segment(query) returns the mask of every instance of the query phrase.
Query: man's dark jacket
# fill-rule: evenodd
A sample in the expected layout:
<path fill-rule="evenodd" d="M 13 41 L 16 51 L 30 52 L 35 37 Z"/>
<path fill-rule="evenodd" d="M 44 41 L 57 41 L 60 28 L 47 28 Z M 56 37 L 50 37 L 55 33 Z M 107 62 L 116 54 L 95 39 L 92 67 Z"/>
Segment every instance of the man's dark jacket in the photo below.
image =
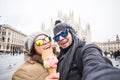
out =
<path fill-rule="evenodd" d="M 69 47 L 65 49 L 61 49 L 60 54 L 58 57 L 59 61 L 57 71 L 60 72 L 60 80 L 120 80 L 120 69 L 114 67 L 110 64 L 105 61 L 102 55 L 102 52 L 99 47 L 93 44 L 87 44 L 86 46 L 85 42 L 80 40 L 73 35 L 73 42 Z"/>

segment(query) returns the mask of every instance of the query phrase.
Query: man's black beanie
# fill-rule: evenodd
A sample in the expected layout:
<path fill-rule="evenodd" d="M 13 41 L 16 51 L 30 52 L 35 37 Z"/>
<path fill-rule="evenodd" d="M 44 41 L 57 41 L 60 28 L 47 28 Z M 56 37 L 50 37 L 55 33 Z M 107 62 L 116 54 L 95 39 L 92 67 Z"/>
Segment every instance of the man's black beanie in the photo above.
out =
<path fill-rule="evenodd" d="M 60 20 L 56 20 L 55 22 L 55 26 L 53 30 L 54 31 L 54 35 L 56 35 L 59 31 L 63 31 L 65 29 L 69 29 L 72 34 L 76 34 L 75 30 L 73 28 L 70 24 L 66 23 L 62 23 Z"/>

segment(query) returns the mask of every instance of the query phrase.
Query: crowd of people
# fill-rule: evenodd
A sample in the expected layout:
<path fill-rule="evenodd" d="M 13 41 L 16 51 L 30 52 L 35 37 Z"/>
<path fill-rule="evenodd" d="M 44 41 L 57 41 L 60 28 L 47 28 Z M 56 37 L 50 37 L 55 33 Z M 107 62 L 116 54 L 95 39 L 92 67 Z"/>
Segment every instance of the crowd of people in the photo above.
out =
<path fill-rule="evenodd" d="M 105 51 L 104 54 L 107 58 L 108 55 L 110 55 L 110 58 L 114 58 L 115 60 L 120 59 L 120 50 L 112 50 L 110 51 Z"/>
<path fill-rule="evenodd" d="M 77 37 L 76 32 L 72 26 L 70 24 L 59 21 L 61 20 L 56 20 L 55 22 L 55 26 L 53 30 L 53 34 L 54 34 L 53 40 L 58 44 L 60 51 L 60 52 L 55 53 L 56 51 L 53 47 L 51 42 L 52 38 L 45 33 L 43 32 L 33 33 L 27 37 L 25 45 L 25 48 L 27 52 L 27 56 L 29 56 L 29 60 L 28 58 L 23 65 L 15 72 L 12 78 L 12 80 L 119 80 L 120 78 L 120 69 L 116 68 L 112 65 L 109 63 L 103 58 L 102 51 L 97 45 L 93 44 L 86 44 L 86 42 L 81 40 Z M 52 63 L 57 70 L 57 73 L 49 74 L 47 70 L 44 68 L 43 61 L 41 58 L 41 57 L 43 50 L 52 50 L 53 52 L 53 48 L 55 50 L 54 52 L 57 56 Z"/>
<path fill-rule="evenodd" d="M 25 52 L 22 52 L 24 51 L 18 50 L 16 51 L 2 51 L 1 50 L 0 55 L 14 55 L 12 56 L 16 55 L 19 55 Z"/>

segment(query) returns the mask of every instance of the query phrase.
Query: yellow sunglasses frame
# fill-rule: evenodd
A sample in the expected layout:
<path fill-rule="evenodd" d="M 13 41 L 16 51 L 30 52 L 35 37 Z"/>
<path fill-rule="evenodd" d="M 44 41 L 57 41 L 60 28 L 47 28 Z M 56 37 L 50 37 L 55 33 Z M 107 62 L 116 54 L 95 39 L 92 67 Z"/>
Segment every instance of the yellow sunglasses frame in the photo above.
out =
<path fill-rule="evenodd" d="M 45 37 L 46 38 L 36 40 L 35 43 L 37 46 L 41 46 L 45 44 L 45 40 L 47 43 L 51 42 L 51 37 L 47 37 L 49 36 Z"/>

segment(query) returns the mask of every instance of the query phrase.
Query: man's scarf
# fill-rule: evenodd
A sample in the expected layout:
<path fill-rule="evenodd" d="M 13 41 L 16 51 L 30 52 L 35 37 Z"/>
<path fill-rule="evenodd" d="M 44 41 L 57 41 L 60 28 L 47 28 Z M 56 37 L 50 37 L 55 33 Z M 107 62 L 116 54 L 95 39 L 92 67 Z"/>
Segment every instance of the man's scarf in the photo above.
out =
<path fill-rule="evenodd" d="M 60 80 L 66 80 L 68 75 L 68 73 L 70 69 L 70 67 L 72 63 L 74 54 L 75 54 L 77 47 L 78 47 L 82 46 L 81 47 L 86 43 L 84 41 L 80 41 L 74 34 L 72 34 L 73 42 L 75 42 L 71 45 L 66 53 L 63 53 L 62 52 L 64 52 L 64 49 L 61 49 L 61 53 L 62 56 L 61 57 L 59 60 L 58 67 L 58 72 L 60 72 Z"/>

